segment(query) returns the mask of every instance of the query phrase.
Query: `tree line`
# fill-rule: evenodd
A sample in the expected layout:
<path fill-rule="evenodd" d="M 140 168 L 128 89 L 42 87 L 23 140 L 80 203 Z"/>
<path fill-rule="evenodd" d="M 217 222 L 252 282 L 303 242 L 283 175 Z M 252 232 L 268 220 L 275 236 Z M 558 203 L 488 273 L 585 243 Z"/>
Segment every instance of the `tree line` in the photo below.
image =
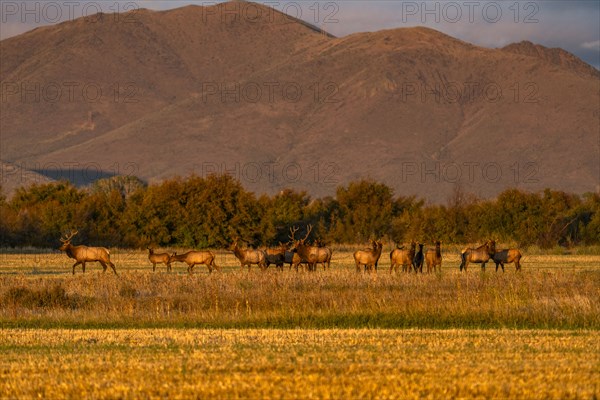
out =
<path fill-rule="evenodd" d="M 255 194 L 244 189 L 240 182 L 228 175 L 204 177 L 174 178 L 157 184 L 147 185 L 135 177 L 116 177 L 100 180 L 86 188 L 78 188 L 66 181 L 21 188 L 10 199 L 0 196 L 0 246 L 58 247 L 61 233 L 78 228 L 81 242 L 112 247 L 137 248 L 148 246 L 195 248 L 224 248 L 235 239 L 243 240 L 250 246 L 271 246 L 288 241 L 289 227 L 314 225 L 313 236 L 327 243 L 362 243 L 372 238 L 386 238 L 402 244 L 415 240 L 430 243 L 440 239 L 445 244 L 478 242 L 483 238 L 494 238 L 498 241 L 523 246 L 536 245 L 546 249 L 557 245 L 568 246 L 600 244 L 600 195 L 595 193 L 580 195 L 547 189 L 536 194 L 510 188 L 491 200 L 480 199 L 457 188 L 445 205 L 427 205 L 424 200 L 411 196 L 398 195 L 387 185 L 371 180 L 361 180 L 338 187 L 334 197 L 312 198 L 305 192 L 287 189 L 273 196 Z"/>

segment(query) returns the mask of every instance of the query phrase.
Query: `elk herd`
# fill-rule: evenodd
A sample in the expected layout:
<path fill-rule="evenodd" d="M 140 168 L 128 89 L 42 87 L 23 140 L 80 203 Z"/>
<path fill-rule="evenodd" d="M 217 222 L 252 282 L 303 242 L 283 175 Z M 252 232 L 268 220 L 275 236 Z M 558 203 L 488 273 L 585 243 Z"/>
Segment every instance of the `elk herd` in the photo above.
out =
<path fill-rule="evenodd" d="M 305 237 L 301 239 L 294 237 L 300 228 L 290 228 L 289 243 L 279 243 L 278 247 L 263 249 L 240 248 L 236 239 L 227 249 L 236 257 L 242 269 L 246 266 L 250 269 L 253 264 L 257 266 L 264 271 L 272 264 L 281 272 L 286 264 L 298 271 L 301 265 L 309 271 L 316 271 L 319 264 L 326 270 L 330 267 L 333 251 L 318 239 L 310 245 L 308 238 L 313 229 L 309 224 Z M 441 242 L 437 240 L 430 249 L 424 250 L 425 244 L 412 241 L 408 247 L 397 245 L 390 253 L 390 273 L 397 272 L 400 265 L 403 272 L 423 273 L 424 264 L 428 274 L 441 272 L 442 259 Z M 517 249 L 503 249 L 497 251 L 495 240 L 490 240 L 476 248 L 466 248 L 461 251 L 459 271 L 466 271 L 470 263 L 479 263 L 484 271 L 487 261 L 495 263 L 497 272 L 500 266 L 504 272 L 504 265 L 514 263 L 516 270 L 520 272 L 522 253 Z M 216 255 L 210 251 L 190 251 L 183 254 L 171 253 L 156 253 L 153 248 L 148 247 L 148 258 L 155 272 L 157 264 L 165 264 L 169 273 L 172 269 L 172 262 L 187 263 L 187 271 L 191 274 L 195 265 L 206 265 L 209 272 L 220 271 L 220 267 L 215 263 Z M 76 260 L 72 267 L 73 275 L 77 265 L 81 264 L 85 274 L 86 262 L 100 262 L 105 273 L 109 265 L 116 275 L 115 265 L 111 262 L 109 250 L 103 247 L 73 246 L 70 241 L 78 232 L 72 231 L 60 239 L 62 243 L 58 250 L 66 252 L 67 256 Z M 376 272 L 384 246 L 382 240 L 371 240 L 371 247 L 354 252 L 353 256 L 357 272 Z"/>

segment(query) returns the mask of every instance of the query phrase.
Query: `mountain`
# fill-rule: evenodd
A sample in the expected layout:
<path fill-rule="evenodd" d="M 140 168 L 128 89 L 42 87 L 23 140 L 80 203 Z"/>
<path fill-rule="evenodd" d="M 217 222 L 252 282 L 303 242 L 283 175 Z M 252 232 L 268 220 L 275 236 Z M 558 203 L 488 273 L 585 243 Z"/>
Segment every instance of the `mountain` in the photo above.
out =
<path fill-rule="evenodd" d="M 13 195 L 17 188 L 31 186 L 35 184 L 44 184 L 52 182 L 54 180 L 36 172 L 24 169 L 17 165 L 0 161 L 0 169 L 1 173 L 0 180 L 1 184 L 0 189 L 0 196 L 10 197 Z"/>
<path fill-rule="evenodd" d="M 445 202 L 457 185 L 486 199 L 511 186 L 534 191 L 548 187 L 581 193 L 600 190 L 599 118 L 600 80 L 597 71 L 569 53 L 525 42 L 498 49 L 481 48 L 427 28 L 406 28 L 336 37 L 266 7 L 252 3 L 239 3 L 237 15 L 224 3 L 208 7 L 190 6 L 163 12 L 141 10 L 133 14 L 103 14 L 42 28 L 0 42 L 0 71 L 3 99 L 0 110 L 1 158 L 37 170 L 70 168 L 138 176 L 151 182 L 178 175 L 226 172 L 235 175 L 250 191 L 273 193 L 287 187 L 307 190 L 314 196 L 334 195 L 336 186 L 367 176 L 392 186 L 398 195 L 418 195 L 434 202 Z"/>

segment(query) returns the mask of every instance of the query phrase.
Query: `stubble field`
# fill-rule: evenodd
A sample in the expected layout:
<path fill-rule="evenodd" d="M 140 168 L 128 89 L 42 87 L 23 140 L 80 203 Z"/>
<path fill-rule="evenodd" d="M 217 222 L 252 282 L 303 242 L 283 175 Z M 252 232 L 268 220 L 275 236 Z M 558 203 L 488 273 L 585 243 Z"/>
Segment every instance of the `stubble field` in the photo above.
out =
<path fill-rule="evenodd" d="M 0 254 L 0 392 L 3 397 L 59 397 L 130 398 L 149 397 L 354 398 L 362 397 L 431 398 L 472 397 L 495 398 L 598 398 L 600 377 L 600 256 L 571 255 L 567 256 L 533 255 L 524 258 L 523 271 L 517 274 L 511 264 L 504 273 L 494 272 L 493 263 L 483 274 L 478 265 L 471 265 L 467 274 L 458 272 L 458 255 L 444 254 L 444 269 L 439 275 L 389 274 L 389 260 L 385 251 L 377 274 L 356 274 L 349 251 L 337 250 L 330 271 L 313 273 L 254 269 L 241 271 L 230 254 L 219 253 L 217 261 L 223 272 L 209 275 L 205 266 L 197 267 L 190 277 L 182 264 L 174 264 L 174 273 L 166 274 L 164 264 L 154 274 L 144 252 L 112 252 L 119 275 L 103 274 L 99 265 L 89 263 L 86 274 L 70 275 L 72 262 L 59 253 L 21 254 Z"/>

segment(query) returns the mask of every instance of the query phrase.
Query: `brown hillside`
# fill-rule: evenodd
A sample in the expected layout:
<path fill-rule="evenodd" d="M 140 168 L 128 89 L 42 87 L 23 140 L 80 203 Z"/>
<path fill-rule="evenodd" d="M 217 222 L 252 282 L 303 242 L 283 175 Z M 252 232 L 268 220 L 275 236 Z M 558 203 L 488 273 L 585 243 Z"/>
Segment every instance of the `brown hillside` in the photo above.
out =
<path fill-rule="evenodd" d="M 334 38 L 262 6 L 252 5 L 268 16 L 252 22 L 242 15 L 236 19 L 218 16 L 223 4 L 209 8 L 192 6 L 165 12 L 140 11 L 131 24 L 107 14 L 95 24 L 82 19 L 40 29 L 0 42 L 2 84 L 14 91 L 22 82 L 48 87 L 51 82 L 101 85 L 103 94 L 99 101 L 85 100 L 78 90 L 72 102 L 66 94 L 58 101 L 22 99 L 19 93 L 7 95 L 1 105 L 2 159 L 30 164 L 77 163 L 83 167 L 91 163 L 152 180 L 178 175 L 203 174 L 224 168 L 237 175 L 248 188 L 260 192 L 273 192 L 287 186 L 308 189 L 314 196 L 333 194 L 336 186 L 361 177 L 370 177 L 392 185 L 400 195 L 416 194 L 443 203 L 457 184 L 484 197 L 491 197 L 507 187 L 516 186 L 534 191 L 546 187 L 581 192 L 599 190 L 598 116 L 600 87 L 597 73 L 581 73 L 592 68 L 565 52 L 555 56 L 529 52 L 527 44 L 498 49 L 480 48 L 427 28 L 396 29 Z M 114 99 L 115 85 L 121 88 L 120 98 Z M 233 94 L 223 92 L 234 87 Z"/>
<path fill-rule="evenodd" d="M 52 182 L 52 179 L 33 171 L 23 169 L 18 165 L 13 164 L 0 161 L 0 196 L 2 196 L 10 198 L 19 187 L 29 187 L 35 184 L 43 184 Z"/>

